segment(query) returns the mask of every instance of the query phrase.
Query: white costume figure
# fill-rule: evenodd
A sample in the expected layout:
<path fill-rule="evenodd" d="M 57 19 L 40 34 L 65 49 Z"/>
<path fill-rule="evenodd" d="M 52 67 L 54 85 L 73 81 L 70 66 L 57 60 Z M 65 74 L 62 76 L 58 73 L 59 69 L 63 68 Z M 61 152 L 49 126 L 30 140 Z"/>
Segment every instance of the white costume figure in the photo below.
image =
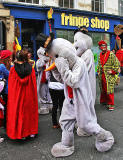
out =
<path fill-rule="evenodd" d="M 58 39 L 53 40 L 48 47 L 46 47 L 46 50 L 49 56 L 50 57 L 55 60 L 55 63 L 56 67 L 52 72 L 56 80 L 65 82 L 64 83 L 65 87 L 64 93 L 65 91 L 65 98 L 60 119 L 60 123 L 62 130 L 62 137 L 61 142 L 55 144 L 51 150 L 52 155 L 56 157 L 63 157 L 71 155 L 74 151 L 74 136 L 73 131 L 76 120 L 79 127 L 86 131 L 87 133 L 92 134 L 96 136 L 96 142 L 95 144 L 98 151 L 103 152 L 109 150 L 112 146 L 114 142 L 114 139 L 112 135 L 109 131 L 107 131 L 100 127 L 100 126 L 93 118 L 90 111 L 91 107 L 89 106 L 93 105 L 92 94 L 90 86 L 88 73 L 86 65 L 84 61 L 80 58 L 76 56 L 76 50 L 72 44 L 68 41 L 64 39 L 60 38 L 56 38 Z M 46 46 L 47 42 L 52 38 L 48 37 L 46 40 L 46 43 L 44 43 L 44 46 Z"/>
<path fill-rule="evenodd" d="M 39 58 L 36 63 L 37 73 L 38 71 L 37 84 L 37 88 L 38 98 L 39 110 L 39 114 L 48 114 L 49 112 L 49 105 L 50 107 L 49 103 L 51 103 L 51 99 L 48 86 L 49 77 L 49 73 L 47 72 L 45 72 L 44 78 L 46 79 L 42 80 L 44 69 L 45 71 L 45 67 L 49 60 L 49 57 L 43 56 L 44 52 L 45 52 L 44 48 L 40 47 L 37 52 L 37 54 Z"/>
<path fill-rule="evenodd" d="M 96 122 L 97 120 L 94 107 L 95 103 L 96 95 L 96 78 L 95 67 L 94 58 L 93 54 L 91 50 L 92 45 L 92 41 L 91 37 L 87 35 L 85 30 L 81 30 L 83 31 L 80 30 L 85 28 L 81 28 L 81 29 L 75 32 L 74 39 L 74 46 L 76 49 L 77 56 L 81 57 L 83 59 L 86 64 L 88 70 L 89 80 L 91 88 L 93 99 L 93 104 L 91 109 L 92 115 L 95 120 Z M 77 134 L 80 136 L 86 136 L 86 133 L 80 129 L 78 127 L 77 131 Z"/>

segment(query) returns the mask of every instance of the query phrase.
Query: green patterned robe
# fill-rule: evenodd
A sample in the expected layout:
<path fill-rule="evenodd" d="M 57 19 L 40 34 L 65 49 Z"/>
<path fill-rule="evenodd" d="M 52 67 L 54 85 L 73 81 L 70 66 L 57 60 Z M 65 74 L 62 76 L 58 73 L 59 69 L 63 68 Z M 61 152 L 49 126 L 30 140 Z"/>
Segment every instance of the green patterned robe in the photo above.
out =
<path fill-rule="evenodd" d="M 118 70 L 120 67 L 120 63 L 117 58 L 113 52 L 110 52 L 110 54 L 107 61 L 104 65 L 103 68 L 101 63 L 100 61 L 100 57 L 99 55 L 98 61 L 97 72 L 101 74 L 99 74 L 99 80 L 100 88 L 102 91 L 102 72 L 104 71 L 105 76 L 107 85 L 107 94 L 114 93 L 114 87 L 118 77 Z M 115 75 L 111 74 L 108 74 L 107 72 L 108 70 L 112 70 L 116 72 L 116 73 Z"/>

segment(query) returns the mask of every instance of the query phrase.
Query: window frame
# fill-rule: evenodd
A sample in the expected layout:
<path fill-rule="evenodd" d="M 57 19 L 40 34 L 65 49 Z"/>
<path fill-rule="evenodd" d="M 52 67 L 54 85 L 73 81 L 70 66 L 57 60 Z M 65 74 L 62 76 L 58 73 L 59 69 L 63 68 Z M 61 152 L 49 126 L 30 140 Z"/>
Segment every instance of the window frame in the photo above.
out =
<path fill-rule="evenodd" d="M 118 0 L 118 5 L 119 15 L 122 16 L 123 16 L 123 11 L 122 8 L 123 10 L 123 5 L 121 5 L 121 2 L 123 2 L 123 0 Z"/>
<path fill-rule="evenodd" d="M 37 0 L 39 1 L 38 3 L 34 3 L 34 0 L 31 0 L 31 3 L 28 3 L 27 0 L 24 0 L 24 2 L 22 2 L 18 0 L 19 3 L 23 3 L 30 4 L 38 4 L 36 5 L 41 4 L 42 4 L 40 1 L 41 0 Z"/>
<path fill-rule="evenodd" d="M 73 8 L 76 8 L 74 7 L 75 5 L 75 0 L 66 0 L 68 1 L 69 1 L 69 6 L 68 8 L 71 8 L 71 3 L 70 5 L 71 2 L 70 1 L 73 1 Z M 63 0 L 62 6 L 59 5 L 59 7 L 61 7 L 66 8 L 65 5 L 65 1 L 64 3 L 65 0 Z M 60 4 L 60 3 L 59 2 L 59 4 Z"/>
<path fill-rule="evenodd" d="M 103 0 L 103 2 L 100 1 L 102 0 L 91 0 L 91 10 L 95 12 L 96 12 L 104 13 L 104 9 L 105 7 L 104 8 L 105 4 L 105 0 Z M 96 2 L 100 3 L 98 5 L 98 9 L 99 11 L 96 10 Z M 103 8 L 103 11 L 100 10 Z M 93 2 L 94 6 L 92 4 Z M 100 6 L 103 5 L 103 7 Z M 94 8 L 94 9 L 93 10 L 93 8 Z"/>

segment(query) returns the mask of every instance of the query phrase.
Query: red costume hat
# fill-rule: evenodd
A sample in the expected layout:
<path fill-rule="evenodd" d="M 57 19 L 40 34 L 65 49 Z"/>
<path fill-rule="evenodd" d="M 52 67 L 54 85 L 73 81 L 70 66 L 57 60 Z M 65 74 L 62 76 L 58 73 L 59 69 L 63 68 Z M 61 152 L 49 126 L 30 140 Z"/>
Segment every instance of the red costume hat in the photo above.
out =
<path fill-rule="evenodd" d="M 98 42 L 98 45 L 101 46 L 102 44 L 106 45 L 108 44 L 104 41 L 102 40 Z"/>
<path fill-rule="evenodd" d="M 5 59 L 13 54 L 12 53 L 10 50 L 2 50 L 0 53 L 0 59 Z"/>

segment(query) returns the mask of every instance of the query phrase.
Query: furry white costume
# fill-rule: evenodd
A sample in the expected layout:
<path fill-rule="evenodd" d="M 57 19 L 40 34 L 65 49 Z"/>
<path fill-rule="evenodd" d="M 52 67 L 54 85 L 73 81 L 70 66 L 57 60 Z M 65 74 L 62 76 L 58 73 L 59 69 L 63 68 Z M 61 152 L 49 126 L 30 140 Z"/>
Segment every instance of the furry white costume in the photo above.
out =
<path fill-rule="evenodd" d="M 65 99 L 60 119 L 60 123 L 62 130 L 62 137 L 61 142 L 55 144 L 51 150 L 52 155 L 56 157 L 63 157 L 71 155 L 74 151 L 74 136 L 73 131 L 76 120 L 78 125 L 78 126 L 83 129 L 88 133 L 93 134 L 96 136 L 96 146 L 97 150 L 102 152 L 105 151 L 109 150 L 112 146 L 114 142 L 114 139 L 112 135 L 109 131 L 105 131 L 104 129 L 100 127 L 100 125 L 95 122 L 95 118 L 93 121 L 93 116 L 91 115 L 90 106 L 93 105 L 92 94 L 90 87 L 89 79 L 88 74 L 87 68 L 85 62 L 80 58 L 76 56 L 76 50 L 74 46 L 68 41 L 64 39 L 60 38 L 54 39 L 51 44 L 50 38 L 51 39 L 49 36 L 45 41 L 44 46 L 49 46 L 45 48 L 47 53 L 48 52 L 49 57 L 50 57 L 55 60 L 56 69 L 52 70 L 53 74 L 56 79 L 57 80 L 61 82 L 63 81 L 65 85 Z M 73 94 L 73 98 L 70 98 L 68 90 L 68 86 L 72 87 Z M 48 41 L 49 41 L 49 45 L 46 45 Z"/>
<path fill-rule="evenodd" d="M 38 71 L 37 84 L 37 88 L 38 98 L 39 110 L 39 114 L 45 114 L 49 113 L 49 105 L 50 107 L 49 103 L 51 103 L 51 99 L 48 86 L 49 77 L 49 73 L 47 71 L 46 74 L 46 83 L 41 83 L 41 80 L 44 69 L 45 70 L 44 66 L 46 65 L 49 60 L 49 57 L 47 57 L 43 55 L 45 51 L 44 48 L 40 47 L 37 52 L 37 54 L 39 58 L 36 63 L 37 73 Z"/>
<path fill-rule="evenodd" d="M 76 49 L 77 56 L 81 57 L 85 62 L 88 70 L 89 79 L 91 87 L 93 99 L 93 103 L 95 104 L 96 94 L 96 80 L 95 67 L 94 58 L 93 54 L 91 50 L 92 46 L 92 41 L 91 37 L 86 34 L 83 33 L 79 31 L 76 34 L 75 32 L 74 39 L 74 46 L 77 50 Z"/>
<path fill-rule="evenodd" d="M 74 38 L 74 46 L 76 49 L 77 56 L 81 57 L 84 61 L 86 64 L 88 70 L 89 80 L 91 88 L 93 99 L 93 105 L 91 105 L 92 108 L 90 109 L 92 113 L 93 118 L 94 118 L 96 122 L 97 120 L 94 107 L 95 103 L 96 95 L 96 80 L 95 67 L 94 58 L 93 54 L 91 50 L 92 45 L 92 41 L 91 37 L 86 34 L 81 32 L 81 30 L 79 30 L 75 33 Z M 86 135 L 88 136 L 83 130 L 78 128 L 77 130 L 77 134 L 80 136 L 86 136 Z"/>

